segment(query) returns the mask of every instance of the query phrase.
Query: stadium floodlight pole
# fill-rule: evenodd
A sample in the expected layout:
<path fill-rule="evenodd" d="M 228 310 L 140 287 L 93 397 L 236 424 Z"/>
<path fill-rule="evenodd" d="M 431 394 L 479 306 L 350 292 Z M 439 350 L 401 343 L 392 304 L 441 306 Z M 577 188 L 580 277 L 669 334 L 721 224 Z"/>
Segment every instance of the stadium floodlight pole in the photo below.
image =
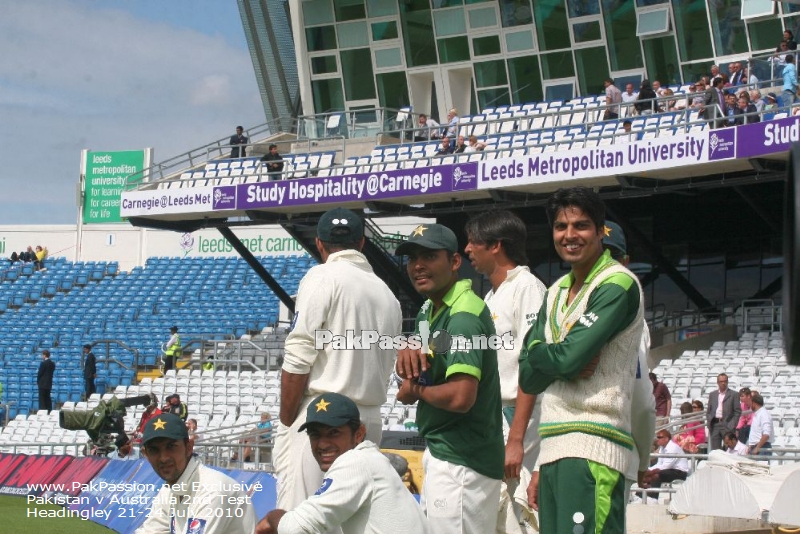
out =
<path fill-rule="evenodd" d="M 293 315 L 295 310 L 295 305 L 294 301 L 288 293 L 284 290 L 255 257 L 252 253 L 228 227 L 218 227 L 218 230 L 222 235 L 268 286 L 274 293 L 287 307 Z"/>

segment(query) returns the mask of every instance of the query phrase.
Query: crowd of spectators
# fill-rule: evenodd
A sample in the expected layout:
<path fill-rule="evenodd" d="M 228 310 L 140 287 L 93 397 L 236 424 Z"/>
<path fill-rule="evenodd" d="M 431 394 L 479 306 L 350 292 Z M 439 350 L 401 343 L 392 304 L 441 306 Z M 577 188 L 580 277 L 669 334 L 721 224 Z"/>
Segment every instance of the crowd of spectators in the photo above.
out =
<path fill-rule="evenodd" d="M 39 270 L 44 268 L 44 261 L 48 255 L 48 248 L 37 245 L 34 250 L 33 246 L 28 246 L 26 250 L 18 253 L 16 251 L 11 254 L 8 259 L 11 265 L 18 263 L 32 263 L 35 269 Z"/>

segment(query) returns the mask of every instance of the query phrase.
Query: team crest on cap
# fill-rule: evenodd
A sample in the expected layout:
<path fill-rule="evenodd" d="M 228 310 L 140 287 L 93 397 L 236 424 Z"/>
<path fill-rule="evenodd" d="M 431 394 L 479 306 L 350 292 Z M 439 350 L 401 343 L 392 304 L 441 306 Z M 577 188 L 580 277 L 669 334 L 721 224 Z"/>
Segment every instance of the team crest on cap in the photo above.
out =
<path fill-rule="evenodd" d="M 604 225 L 604 233 L 606 237 L 608 237 L 610 236 L 612 232 L 612 228 L 606 225 Z"/>
<path fill-rule="evenodd" d="M 332 403 L 328 402 L 327 402 L 323 399 L 319 399 L 321 400 L 315 405 L 316 407 L 316 412 L 325 411 L 327 412 L 327 407 Z"/>
<path fill-rule="evenodd" d="M 153 428 L 156 430 L 161 430 L 165 428 L 166 426 L 166 421 L 159 419 L 157 419 L 154 423 Z"/>
<path fill-rule="evenodd" d="M 423 225 L 419 225 L 412 231 L 412 236 L 422 236 L 424 235 L 424 231 L 428 229 L 428 228 Z"/>

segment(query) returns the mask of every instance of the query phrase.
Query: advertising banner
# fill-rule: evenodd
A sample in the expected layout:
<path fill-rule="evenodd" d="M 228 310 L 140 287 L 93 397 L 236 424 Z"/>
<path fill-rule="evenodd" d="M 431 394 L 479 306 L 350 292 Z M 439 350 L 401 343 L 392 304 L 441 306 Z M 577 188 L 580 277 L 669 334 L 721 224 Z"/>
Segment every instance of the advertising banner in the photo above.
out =
<path fill-rule="evenodd" d="M 800 141 L 800 115 L 787 118 L 739 126 L 736 131 L 738 136 L 736 158 L 750 158 L 778 152 L 788 151 L 792 143 Z"/>
<path fill-rule="evenodd" d="M 237 208 L 241 210 L 317 204 L 336 204 L 354 201 L 371 201 L 459 191 L 475 190 L 477 181 L 476 170 L 476 163 L 459 164 L 420 168 L 403 169 L 366 174 L 321 177 L 237 185 Z"/>
<path fill-rule="evenodd" d="M 136 150 L 137 151 L 104 152 L 84 151 L 85 157 L 83 164 L 85 179 L 85 186 L 83 204 L 83 224 L 122 222 L 120 211 L 120 200 L 126 177 L 132 174 L 141 172 L 144 168 L 146 150 Z"/>
<path fill-rule="evenodd" d="M 482 161 L 479 165 L 479 177 L 478 189 L 492 189 L 500 187 L 526 185 L 550 182 L 563 182 L 576 179 L 593 178 L 698 164 L 734 157 L 735 128 L 649 139 L 632 142 L 565 151 L 536 154 L 519 157 Z"/>

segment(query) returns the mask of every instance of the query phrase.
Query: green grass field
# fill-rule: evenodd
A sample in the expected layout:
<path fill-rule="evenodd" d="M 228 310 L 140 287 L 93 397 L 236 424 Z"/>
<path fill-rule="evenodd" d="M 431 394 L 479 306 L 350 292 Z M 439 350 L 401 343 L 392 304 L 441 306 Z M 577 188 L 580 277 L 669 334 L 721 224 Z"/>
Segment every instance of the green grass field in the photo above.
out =
<path fill-rule="evenodd" d="M 86 533 L 91 534 L 116 532 L 90 521 L 86 521 L 76 517 L 68 518 L 42 518 L 28 515 L 28 510 L 59 510 L 63 507 L 55 505 L 45 505 L 27 504 L 25 497 L 9 496 L 0 496 L 0 531 L 18 534 L 59 534 Z"/>

